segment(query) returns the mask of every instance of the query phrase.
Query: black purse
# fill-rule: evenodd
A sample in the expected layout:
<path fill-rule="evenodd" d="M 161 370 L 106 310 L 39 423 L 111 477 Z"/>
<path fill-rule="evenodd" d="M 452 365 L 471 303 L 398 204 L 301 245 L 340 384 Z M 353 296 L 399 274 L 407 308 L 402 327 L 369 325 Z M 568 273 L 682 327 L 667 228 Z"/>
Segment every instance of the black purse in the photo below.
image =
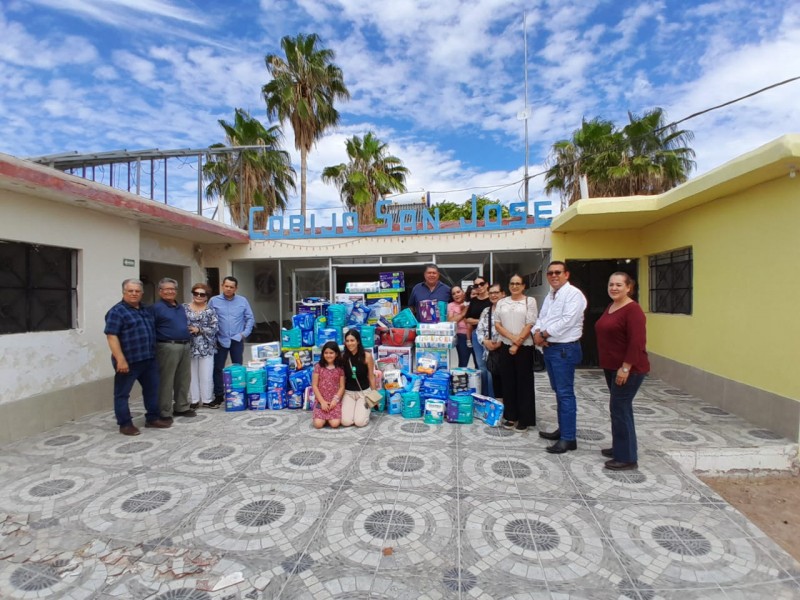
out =
<path fill-rule="evenodd" d="M 487 350 L 487 356 L 485 362 L 486 370 L 493 375 L 498 375 L 500 368 L 500 350 Z M 492 317 L 493 307 L 488 307 L 489 313 L 488 329 L 490 336 L 492 331 Z"/>

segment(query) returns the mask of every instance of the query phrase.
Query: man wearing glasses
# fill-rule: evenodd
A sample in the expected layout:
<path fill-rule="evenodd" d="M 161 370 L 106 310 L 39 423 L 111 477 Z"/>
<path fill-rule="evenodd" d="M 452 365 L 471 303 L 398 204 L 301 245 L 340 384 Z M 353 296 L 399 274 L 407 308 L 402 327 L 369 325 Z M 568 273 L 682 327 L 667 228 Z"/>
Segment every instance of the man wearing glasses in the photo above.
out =
<path fill-rule="evenodd" d="M 158 285 L 159 300 L 151 308 L 155 319 L 156 335 L 156 354 L 159 370 L 160 383 L 159 388 L 159 402 L 161 419 L 172 422 L 172 416 L 194 417 L 197 413 L 191 409 L 188 395 L 191 375 L 191 337 L 185 310 L 182 304 L 177 301 L 178 291 L 178 282 L 170 278 L 162 278 Z"/>
<path fill-rule="evenodd" d="M 556 441 L 553 445 L 546 448 L 547 452 L 558 454 L 577 449 L 576 436 L 576 419 L 577 409 L 574 388 L 574 377 L 575 369 L 582 359 L 580 341 L 587 302 L 582 292 L 569 283 L 569 272 L 565 263 L 560 261 L 553 261 L 548 266 L 546 274 L 551 290 L 544 301 L 534 328 L 534 344 L 543 347 L 545 365 L 551 385 L 557 397 L 558 430 L 548 433 L 540 430 L 539 434 L 542 438 Z"/>

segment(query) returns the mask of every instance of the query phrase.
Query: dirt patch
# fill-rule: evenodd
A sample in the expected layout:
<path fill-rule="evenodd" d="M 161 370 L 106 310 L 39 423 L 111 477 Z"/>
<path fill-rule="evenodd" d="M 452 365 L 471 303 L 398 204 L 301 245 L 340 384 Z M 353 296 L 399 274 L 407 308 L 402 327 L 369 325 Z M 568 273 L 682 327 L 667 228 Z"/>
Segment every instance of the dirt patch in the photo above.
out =
<path fill-rule="evenodd" d="M 796 473 L 776 474 L 753 473 L 719 476 L 700 476 L 700 479 L 726 500 L 730 504 L 745 515 L 767 535 L 800 562 L 800 477 Z"/>

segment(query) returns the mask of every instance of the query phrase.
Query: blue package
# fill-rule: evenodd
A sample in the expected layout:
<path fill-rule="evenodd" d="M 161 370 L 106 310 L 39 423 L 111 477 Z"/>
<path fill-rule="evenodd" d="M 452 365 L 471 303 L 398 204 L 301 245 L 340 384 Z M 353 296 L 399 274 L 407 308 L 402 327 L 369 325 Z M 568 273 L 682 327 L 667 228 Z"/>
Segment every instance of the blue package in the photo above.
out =
<path fill-rule="evenodd" d="M 226 391 L 224 395 L 225 401 L 225 408 L 226 412 L 244 411 L 247 407 L 246 397 L 246 393 L 244 389 L 231 389 Z"/>
<path fill-rule="evenodd" d="M 302 394 L 306 387 L 311 386 L 313 370 L 312 368 L 306 368 L 293 372 L 289 375 L 288 380 L 289 385 L 293 391 Z"/>
<path fill-rule="evenodd" d="M 284 407 L 288 409 L 302 409 L 303 405 L 303 400 L 304 396 L 303 392 L 298 393 L 291 390 L 286 391 Z"/>
<path fill-rule="evenodd" d="M 389 400 L 387 404 L 388 412 L 390 414 L 401 414 L 402 410 L 402 397 L 400 393 L 394 393 L 389 396 Z"/>
<path fill-rule="evenodd" d="M 300 329 L 303 331 L 313 331 L 314 327 L 315 320 L 315 316 L 310 313 L 305 313 L 301 314 L 297 314 L 292 317 L 293 326 Z"/>
<path fill-rule="evenodd" d="M 281 388 L 271 388 L 266 391 L 268 405 L 270 410 L 280 410 L 284 408 L 285 391 Z"/>
<path fill-rule="evenodd" d="M 281 329 L 281 348 L 296 348 L 302 346 L 302 330 L 294 326 L 292 329 Z"/>
<path fill-rule="evenodd" d="M 255 393 L 248 393 L 247 396 L 248 402 L 248 406 L 249 410 L 266 410 L 267 406 L 267 396 L 266 392 L 259 392 Z"/>
<path fill-rule="evenodd" d="M 302 330 L 301 336 L 302 346 L 306 346 L 309 347 L 314 346 L 315 342 L 315 336 L 313 328 L 308 330 Z"/>

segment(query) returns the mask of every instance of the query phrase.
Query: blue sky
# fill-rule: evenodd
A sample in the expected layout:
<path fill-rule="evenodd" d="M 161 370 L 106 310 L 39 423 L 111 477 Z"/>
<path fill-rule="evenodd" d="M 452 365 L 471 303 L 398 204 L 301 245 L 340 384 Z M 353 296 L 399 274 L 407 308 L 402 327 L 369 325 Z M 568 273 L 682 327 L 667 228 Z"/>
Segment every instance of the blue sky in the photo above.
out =
<path fill-rule="evenodd" d="M 323 167 L 345 161 L 344 139 L 373 130 L 410 169 L 408 200 L 431 190 L 433 201 L 464 202 L 473 191 L 511 202 L 521 197 L 521 184 L 507 185 L 522 179 L 524 161 L 524 127 L 516 117 L 523 107 L 523 10 L 527 13 L 528 43 L 530 174 L 542 172 L 550 146 L 580 126 L 581 119 L 599 116 L 623 124 L 629 110 L 637 114 L 659 105 L 674 120 L 800 74 L 800 12 L 793 0 L 664 0 L 660 1 L 576 0 L 541 1 L 475 0 L 212 1 L 200 0 L 1 0 L 0 5 L 0 152 L 23 157 L 78 150 L 82 153 L 116 150 L 197 148 L 224 141 L 218 119 L 232 120 L 237 106 L 267 122 L 261 88 L 268 78 L 263 55 L 280 52 L 281 36 L 316 32 L 334 52 L 353 98 L 340 106 L 342 124 L 323 138 L 309 156 L 309 208 L 325 213 L 342 208 L 335 188 L 320 181 Z M 693 133 L 700 174 L 783 134 L 798 131 L 800 82 L 795 82 L 682 124 Z M 172 171 L 175 201 L 192 207 L 196 175 L 187 161 Z M 299 159 L 288 124 L 284 136 L 299 173 Z M 531 200 L 542 200 L 542 177 L 531 180 Z M 288 213 L 298 213 L 299 199 L 294 198 Z"/>

